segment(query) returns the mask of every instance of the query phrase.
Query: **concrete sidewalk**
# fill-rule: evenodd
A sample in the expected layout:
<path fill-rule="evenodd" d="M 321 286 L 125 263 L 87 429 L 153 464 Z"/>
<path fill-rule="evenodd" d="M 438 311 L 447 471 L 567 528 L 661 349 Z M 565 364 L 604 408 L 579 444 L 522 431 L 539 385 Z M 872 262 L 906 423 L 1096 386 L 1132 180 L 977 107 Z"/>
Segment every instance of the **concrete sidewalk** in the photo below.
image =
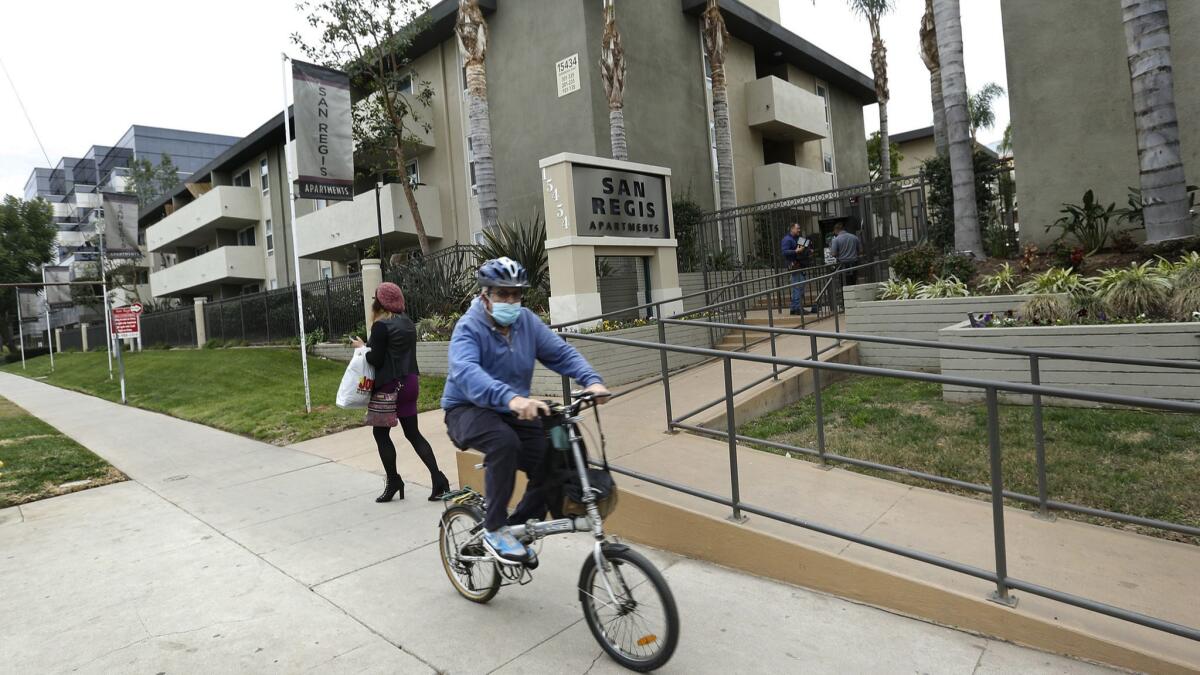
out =
<path fill-rule="evenodd" d="M 545 673 L 619 672 L 595 644 L 582 621 L 574 587 L 589 542 L 578 537 L 548 540 L 533 584 L 505 590 L 487 607 L 458 598 L 443 575 L 434 543 L 440 505 L 428 503 L 410 478 L 410 499 L 381 506 L 371 500 L 382 485 L 378 475 L 356 468 L 360 439 L 343 436 L 346 464 L 290 448 L 279 448 L 154 413 L 128 408 L 7 374 L 0 374 L 0 393 L 101 455 L 130 476 L 131 481 L 0 511 L 0 663 L 13 672 L 480 672 Z M 1088 673 L 1104 669 L 904 618 L 827 596 L 643 548 L 662 567 L 680 606 L 684 629 L 675 659 L 661 672 L 898 672 L 978 673 L 1023 672 Z M 422 416 L 431 439 L 441 447 L 444 437 L 435 414 Z"/>

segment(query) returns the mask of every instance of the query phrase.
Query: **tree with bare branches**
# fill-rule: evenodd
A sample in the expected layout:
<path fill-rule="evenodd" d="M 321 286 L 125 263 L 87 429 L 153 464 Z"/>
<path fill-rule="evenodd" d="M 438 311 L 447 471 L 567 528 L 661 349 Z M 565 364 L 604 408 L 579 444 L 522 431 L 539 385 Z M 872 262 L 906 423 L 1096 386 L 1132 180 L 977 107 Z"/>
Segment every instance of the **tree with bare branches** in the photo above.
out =
<path fill-rule="evenodd" d="M 310 61 L 347 72 L 354 90 L 368 92 L 354 103 L 352 112 L 357 163 L 366 163 L 372 175 L 393 174 L 399 177 L 422 253 L 427 255 L 431 249 L 414 191 L 417 187 L 407 172 L 408 159 L 421 133 L 428 133 L 432 125 L 420 115 L 430 105 L 435 94 L 429 82 L 420 80 L 409 55 L 413 39 L 426 28 L 422 15 L 427 8 L 425 0 L 322 0 L 318 2 L 300 2 L 296 8 L 306 13 L 308 24 L 320 32 L 319 42 L 307 45 L 297 32 L 290 37 Z"/>

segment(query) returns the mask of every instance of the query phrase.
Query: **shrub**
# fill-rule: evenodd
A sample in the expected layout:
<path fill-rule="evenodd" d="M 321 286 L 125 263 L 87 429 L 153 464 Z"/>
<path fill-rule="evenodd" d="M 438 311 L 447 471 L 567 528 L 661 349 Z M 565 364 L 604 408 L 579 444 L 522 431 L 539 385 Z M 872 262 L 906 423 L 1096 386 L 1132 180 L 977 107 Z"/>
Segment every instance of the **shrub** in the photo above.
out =
<path fill-rule="evenodd" d="M 976 266 L 972 258 L 966 255 L 955 252 L 951 252 L 944 255 L 941 260 L 939 266 L 940 272 L 939 276 L 944 277 L 953 277 L 965 283 L 970 281 L 975 275 L 976 271 Z"/>
<path fill-rule="evenodd" d="M 1093 292 L 1092 282 L 1070 268 L 1062 268 L 1056 267 L 1036 275 L 1018 287 L 1018 292 L 1022 294 L 1036 295 L 1043 294 L 1060 294 L 1064 293 L 1077 294 Z"/>
<path fill-rule="evenodd" d="M 1021 267 L 1022 271 L 1027 272 L 1031 271 L 1033 266 L 1036 262 L 1039 251 L 1037 246 L 1030 244 L 1026 244 L 1022 250 L 1021 263 Z"/>
<path fill-rule="evenodd" d="M 1053 324 L 1067 316 L 1069 311 L 1067 305 L 1059 295 L 1043 294 L 1038 294 L 1033 296 L 1023 305 L 1022 312 L 1023 316 L 1031 323 L 1039 325 L 1048 325 Z"/>
<path fill-rule="evenodd" d="M 922 285 L 920 282 L 909 279 L 891 279 L 881 284 L 877 299 L 882 300 L 903 300 L 916 298 Z"/>
<path fill-rule="evenodd" d="M 1172 277 L 1173 288 L 1167 306 L 1167 313 L 1170 318 L 1177 321 L 1189 321 L 1195 319 L 1195 313 L 1200 311 L 1200 253 L 1192 252 L 1183 256 L 1174 266 Z"/>
<path fill-rule="evenodd" d="M 983 276 L 976 287 L 989 294 L 999 294 L 1005 292 L 1012 292 L 1015 288 L 1015 273 L 1010 264 L 1006 262 L 993 274 Z"/>
<path fill-rule="evenodd" d="M 960 297 L 966 297 L 971 294 L 966 283 L 953 276 L 948 277 L 936 277 L 933 282 L 922 285 L 918 293 L 917 297 L 921 299 Z"/>
<path fill-rule="evenodd" d="M 1073 237 L 1085 251 L 1085 255 L 1093 254 L 1103 248 L 1107 241 L 1109 221 L 1116 216 L 1115 201 L 1106 207 L 1096 200 L 1093 190 L 1089 189 L 1084 194 L 1080 204 L 1064 203 L 1060 213 L 1065 214 L 1046 228 L 1047 233 L 1056 228 L 1063 230 L 1058 237 L 1059 241 L 1068 236 Z"/>
<path fill-rule="evenodd" d="M 922 244 L 893 255 L 889 262 L 898 277 L 905 279 L 909 279 L 921 282 L 929 281 L 941 268 L 942 252 L 930 244 Z"/>
<path fill-rule="evenodd" d="M 1103 271 L 1097 283 L 1097 292 L 1105 307 L 1113 316 L 1130 319 L 1143 315 L 1151 316 L 1160 315 L 1171 296 L 1172 286 L 1171 280 L 1161 274 L 1156 266 L 1148 261 L 1140 264 L 1131 263 L 1129 267 Z"/>
<path fill-rule="evenodd" d="M 423 341 L 445 341 L 449 340 L 454 327 L 460 315 L 456 314 L 446 315 L 434 314 L 417 321 L 416 328 L 419 339 Z"/>
<path fill-rule="evenodd" d="M 702 266 L 701 222 L 704 212 L 700 205 L 695 202 L 690 192 L 674 197 L 672 207 L 675 231 L 674 235 L 677 241 L 677 254 L 680 271 L 685 272 L 699 271 Z"/>
<path fill-rule="evenodd" d="M 207 340 L 203 347 L 205 349 L 216 349 L 224 347 L 224 342 L 219 339 L 213 338 L 208 340 Z"/>
<path fill-rule="evenodd" d="M 929 185 L 927 203 L 929 219 L 927 239 L 937 250 L 945 250 L 954 246 L 954 221 L 952 180 L 949 158 L 938 156 L 925 161 L 919 171 Z M 973 155 L 977 209 L 981 231 L 981 240 L 985 238 L 990 217 L 995 213 L 995 203 L 997 196 L 992 180 L 997 162 L 983 150 L 977 150 Z"/>

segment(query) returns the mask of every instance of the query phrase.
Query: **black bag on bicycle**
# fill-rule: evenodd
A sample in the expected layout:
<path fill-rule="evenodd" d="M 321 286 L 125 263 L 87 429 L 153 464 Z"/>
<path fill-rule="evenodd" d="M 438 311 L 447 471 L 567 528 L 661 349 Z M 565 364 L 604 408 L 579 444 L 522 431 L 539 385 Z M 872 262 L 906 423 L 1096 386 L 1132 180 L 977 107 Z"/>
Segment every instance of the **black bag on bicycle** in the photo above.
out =
<path fill-rule="evenodd" d="M 562 439 L 555 443 L 549 428 L 547 436 L 551 436 L 547 470 L 548 481 L 547 492 L 548 508 L 554 518 L 587 515 L 583 494 L 583 488 L 569 444 L 564 448 L 558 447 Z M 602 517 L 606 517 L 615 509 L 617 501 L 617 488 L 608 466 L 607 455 L 603 452 L 603 468 L 588 467 L 587 472 L 588 481 L 595 494 L 597 506 Z M 580 439 L 581 451 L 584 461 L 588 461 L 587 445 Z M 578 434 L 578 428 L 570 430 Z"/>

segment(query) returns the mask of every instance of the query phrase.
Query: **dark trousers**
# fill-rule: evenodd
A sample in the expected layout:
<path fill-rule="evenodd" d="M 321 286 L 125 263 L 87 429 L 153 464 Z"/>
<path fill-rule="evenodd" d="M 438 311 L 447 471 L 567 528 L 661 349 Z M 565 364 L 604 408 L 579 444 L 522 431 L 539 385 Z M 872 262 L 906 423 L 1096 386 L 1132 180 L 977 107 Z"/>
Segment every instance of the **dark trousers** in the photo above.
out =
<path fill-rule="evenodd" d="M 521 421 L 515 415 L 499 413 L 493 410 L 470 406 L 461 406 L 447 411 L 445 419 L 449 436 L 457 447 L 480 450 L 485 456 L 485 486 L 487 501 L 487 510 L 484 525 L 487 530 L 493 531 L 507 524 L 520 524 L 532 519 L 543 519 L 546 513 L 546 497 L 545 493 L 547 441 L 541 420 Z M 511 499 L 518 468 L 528 475 L 528 484 L 522 500 L 509 518 L 507 514 L 507 505 Z"/>

